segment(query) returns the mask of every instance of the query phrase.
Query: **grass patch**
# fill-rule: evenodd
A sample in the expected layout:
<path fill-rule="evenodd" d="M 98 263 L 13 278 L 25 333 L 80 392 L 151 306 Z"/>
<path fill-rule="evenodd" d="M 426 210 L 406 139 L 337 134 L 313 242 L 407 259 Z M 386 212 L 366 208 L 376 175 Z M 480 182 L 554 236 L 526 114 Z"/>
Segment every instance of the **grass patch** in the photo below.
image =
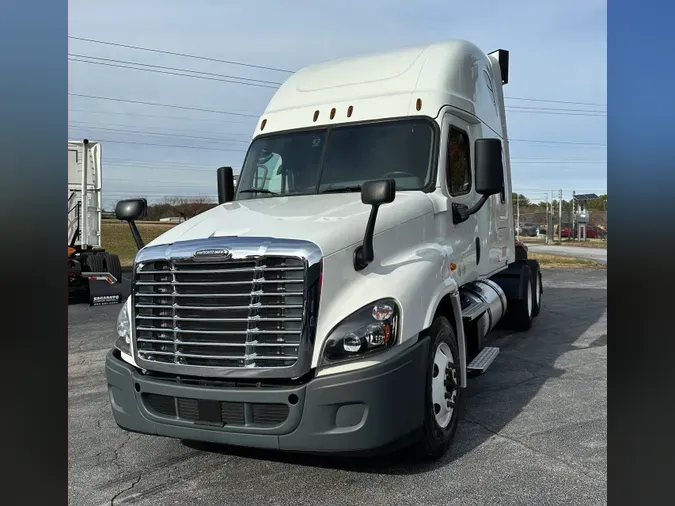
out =
<path fill-rule="evenodd" d="M 564 239 L 562 243 L 558 242 L 553 243 L 556 245 L 559 245 L 573 247 L 579 247 L 602 248 L 607 249 L 607 241 L 598 239 L 590 239 L 586 241 L 565 241 Z"/>
<path fill-rule="evenodd" d="M 556 240 L 548 244 L 552 245 L 561 246 L 577 247 L 596 248 L 600 248 L 607 249 L 607 240 L 595 239 L 589 239 L 585 241 L 579 241 L 563 239 L 562 243 Z M 546 244 L 545 239 L 533 238 L 521 238 L 525 244 Z"/>
<path fill-rule="evenodd" d="M 102 245 L 106 250 L 119 256 L 123 267 L 128 267 L 132 266 L 137 250 L 136 246 L 127 223 L 114 220 L 104 220 L 102 223 L 102 229 L 101 233 Z M 169 230 L 175 225 L 171 224 L 148 223 L 136 222 L 142 238 L 146 244 L 160 235 Z"/>
<path fill-rule="evenodd" d="M 590 268 L 607 269 L 607 264 L 600 264 L 592 260 L 586 259 L 581 259 L 569 257 L 554 255 L 540 254 L 532 252 L 528 254 L 528 258 L 530 258 L 538 261 L 543 268 L 577 268 L 575 269 L 583 268 Z"/>

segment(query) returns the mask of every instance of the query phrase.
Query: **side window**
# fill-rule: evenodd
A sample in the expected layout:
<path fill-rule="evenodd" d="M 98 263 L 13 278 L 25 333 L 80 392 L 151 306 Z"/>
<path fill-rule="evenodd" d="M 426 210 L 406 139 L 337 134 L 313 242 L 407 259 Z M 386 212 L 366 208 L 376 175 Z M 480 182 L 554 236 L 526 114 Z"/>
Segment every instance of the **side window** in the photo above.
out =
<path fill-rule="evenodd" d="M 446 174 L 447 184 L 450 195 L 455 196 L 463 195 L 469 193 L 471 186 L 471 168 L 470 145 L 468 136 L 464 131 L 451 127 L 449 136 L 448 151 Z"/>

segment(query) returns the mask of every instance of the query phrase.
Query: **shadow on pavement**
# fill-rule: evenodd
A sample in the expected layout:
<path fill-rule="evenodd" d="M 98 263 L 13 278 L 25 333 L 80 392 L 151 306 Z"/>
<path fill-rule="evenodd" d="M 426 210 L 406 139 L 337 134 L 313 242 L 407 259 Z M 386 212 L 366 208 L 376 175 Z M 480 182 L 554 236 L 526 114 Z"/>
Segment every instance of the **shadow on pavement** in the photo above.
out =
<path fill-rule="evenodd" d="M 471 379 L 464 398 L 464 408 L 452 447 L 444 457 L 434 462 L 421 462 L 413 456 L 409 450 L 402 450 L 386 457 L 331 457 L 295 454 L 183 441 L 186 446 L 208 452 L 308 466 L 350 470 L 356 472 L 402 475 L 424 473 L 447 465 L 475 449 L 510 424 L 539 393 L 548 380 L 560 377 L 568 371 L 558 365 L 559 359 L 569 352 L 607 345 L 606 334 L 586 343 L 583 334 L 604 315 L 606 308 L 606 289 L 545 287 L 542 311 L 529 332 L 523 333 L 496 332 L 487 345 L 500 347 L 500 354 L 491 367 L 484 375 Z M 565 408 L 556 401 L 550 401 L 556 411 L 564 412 Z M 592 363 L 574 364 L 585 371 L 592 368 Z M 540 427 L 533 425 L 533 432 Z"/>

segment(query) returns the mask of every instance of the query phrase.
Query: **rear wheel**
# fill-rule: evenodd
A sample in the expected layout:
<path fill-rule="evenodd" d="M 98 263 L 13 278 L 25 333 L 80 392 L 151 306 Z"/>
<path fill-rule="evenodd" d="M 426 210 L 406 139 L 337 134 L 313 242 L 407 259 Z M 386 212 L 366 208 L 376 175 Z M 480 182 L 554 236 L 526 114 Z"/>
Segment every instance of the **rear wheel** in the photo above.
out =
<path fill-rule="evenodd" d="M 116 278 L 119 283 L 122 279 L 122 271 L 120 259 L 117 255 L 109 253 L 105 253 L 103 256 L 104 264 L 104 271 L 109 273 Z"/>
<path fill-rule="evenodd" d="M 520 331 L 526 331 L 531 327 L 532 323 L 535 300 L 532 276 L 532 271 L 528 265 L 523 265 L 523 275 L 525 279 L 523 279 L 524 290 L 523 297 L 519 299 L 509 300 L 508 305 L 507 314 L 510 325 L 513 329 Z"/>
<path fill-rule="evenodd" d="M 97 254 L 91 254 L 86 256 L 85 261 L 85 265 L 87 268 L 87 272 L 104 272 L 104 260 L 101 255 Z"/>
<path fill-rule="evenodd" d="M 541 308 L 541 300 L 543 291 L 542 280 L 542 275 L 540 270 L 537 270 L 533 277 L 533 299 L 534 297 L 533 305 L 533 309 L 532 316 L 535 317 L 539 315 Z"/>
<path fill-rule="evenodd" d="M 427 369 L 425 395 L 424 429 L 423 434 L 417 444 L 416 450 L 422 457 L 434 459 L 443 455 L 449 447 L 456 431 L 461 403 L 459 356 L 456 336 L 450 322 L 444 317 L 436 317 L 430 329 L 430 344 L 427 359 Z"/>
<path fill-rule="evenodd" d="M 527 263 L 530 268 L 532 276 L 533 302 L 532 316 L 536 317 L 539 315 L 541 307 L 541 300 L 543 292 L 542 277 L 540 266 L 537 260 L 527 260 Z"/>

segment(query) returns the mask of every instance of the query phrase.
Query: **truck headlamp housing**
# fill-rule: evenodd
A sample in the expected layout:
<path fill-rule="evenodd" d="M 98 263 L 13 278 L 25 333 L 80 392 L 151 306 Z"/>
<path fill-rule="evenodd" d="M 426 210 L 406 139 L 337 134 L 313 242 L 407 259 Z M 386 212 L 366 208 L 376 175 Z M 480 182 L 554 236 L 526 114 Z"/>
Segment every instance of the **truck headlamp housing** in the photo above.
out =
<path fill-rule="evenodd" d="M 131 353 L 131 319 L 130 317 L 131 313 L 130 309 L 131 301 L 131 297 L 128 297 L 118 314 L 116 325 L 116 332 L 117 338 L 114 346 L 121 352 L 130 355 Z"/>
<path fill-rule="evenodd" d="M 321 365 L 327 365 L 362 358 L 390 349 L 398 340 L 400 313 L 398 305 L 393 299 L 381 299 L 365 306 L 348 317 L 335 327 L 328 337 L 324 345 L 321 357 Z"/>

